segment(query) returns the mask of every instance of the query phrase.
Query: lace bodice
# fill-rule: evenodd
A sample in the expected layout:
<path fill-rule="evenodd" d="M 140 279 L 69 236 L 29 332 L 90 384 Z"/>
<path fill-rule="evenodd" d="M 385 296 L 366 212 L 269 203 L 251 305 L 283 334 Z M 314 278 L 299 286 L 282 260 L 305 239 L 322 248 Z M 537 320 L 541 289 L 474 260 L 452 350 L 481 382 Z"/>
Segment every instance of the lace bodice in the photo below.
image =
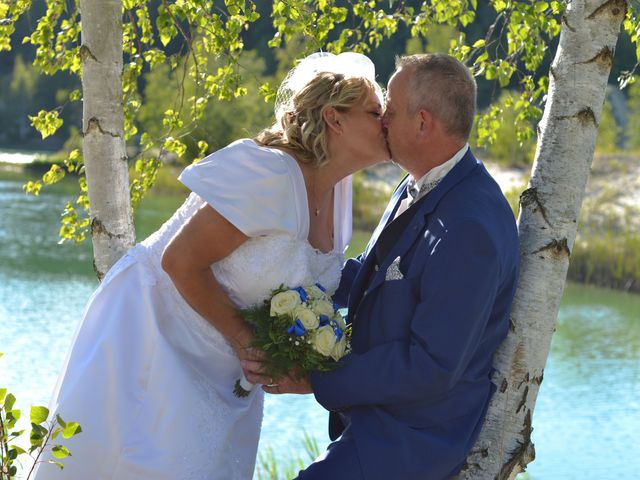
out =
<path fill-rule="evenodd" d="M 286 232 L 269 234 L 263 236 L 251 238 L 228 256 L 211 266 L 213 272 L 218 282 L 236 305 L 241 308 L 257 304 L 266 299 L 271 292 L 281 284 L 292 287 L 319 282 L 331 292 L 335 291 L 339 282 L 341 269 L 344 258 L 342 252 L 335 250 L 328 253 L 323 253 L 312 247 L 305 239 L 300 239 Z M 205 203 L 197 194 L 192 193 L 185 202 L 161 228 L 133 249 L 130 253 L 148 266 L 153 277 L 152 281 L 164 283 L 171 281 L 160 266 L 161 256 L 167 244 L 187 219 Z"/>

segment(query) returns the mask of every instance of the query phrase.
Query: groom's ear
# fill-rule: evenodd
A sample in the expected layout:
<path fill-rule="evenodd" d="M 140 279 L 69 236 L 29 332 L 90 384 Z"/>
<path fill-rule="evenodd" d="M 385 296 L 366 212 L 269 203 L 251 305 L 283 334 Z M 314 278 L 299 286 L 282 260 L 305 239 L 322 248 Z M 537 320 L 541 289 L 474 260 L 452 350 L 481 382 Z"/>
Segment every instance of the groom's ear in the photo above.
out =
<path fill-rule="evenodd" d="M 327 107 L 323 112 L 323 119 L 329 128 L 338 134 L 342 134 L 342 126 L 340 122 L 340 115 L 338 111 L 333 107 Z"/>
<path fill-rule="evenodd" d="M 419 136 L 424 137 L 429 137 L 433 131 L 434 127 L 435 118 L 430 111 L 421 108 L 418 112 L 419 120 L 420 124 L 419 129 Z"/>

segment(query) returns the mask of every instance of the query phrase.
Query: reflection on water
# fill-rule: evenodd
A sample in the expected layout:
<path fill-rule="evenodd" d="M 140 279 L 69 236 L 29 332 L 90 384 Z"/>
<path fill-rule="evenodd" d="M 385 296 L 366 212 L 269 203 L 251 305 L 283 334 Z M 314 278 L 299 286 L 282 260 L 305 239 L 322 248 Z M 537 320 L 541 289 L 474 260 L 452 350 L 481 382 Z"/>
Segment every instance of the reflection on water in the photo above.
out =
<path fill-rule="evenodd" d="M 565 294 L 533 420 L 537 459 L 530 465 L 528 478 L 536 480 L 556 479 L 603 480 L 632 476 L 640 467 L 637 451 L 640 438 L 640 297 L 580 286 L 569 286 Z M 44 190 L 39 198 L 27 196 L 22 192 L 20 179 L 0 177 L 0 350 L 6 354 L 0 362 L 0 386 L 9 386 L 24 411 L 31 404 L 46 404 L 83 307 L 96 285 L 91 268 L 90 246 L 57 245 L 58 217 L 66 202 L 74 199 L 72 183 Z M 278 460 L 304 455 L 301 441 L 303 428 L 324 445 L 328 442 L 325 413 L 310 396 L 267 397 L 260 450 L 271 445 Z M 138 237 L 143 238 L 160 225 L 183 200 L 181 196 L 170 198 L 153 198 L 143 204 L 137 215 Z"/>

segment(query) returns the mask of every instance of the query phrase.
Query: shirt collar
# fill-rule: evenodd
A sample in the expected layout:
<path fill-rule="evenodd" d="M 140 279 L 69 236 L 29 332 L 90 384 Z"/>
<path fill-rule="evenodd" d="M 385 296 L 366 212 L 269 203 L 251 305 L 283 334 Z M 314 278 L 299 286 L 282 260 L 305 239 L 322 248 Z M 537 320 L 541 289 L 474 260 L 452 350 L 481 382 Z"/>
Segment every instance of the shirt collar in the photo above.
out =
<path fill-rule="evenodd" d="M 417 181 L 411 176 L 408 183 L 407 188 L 409 195 L 413 198 L 412 203 L 416 201 L 433 189 L 455 166 L 465 155 L 469 147 L 468 143 L 464 143 L 466 144 L 451 158 L 442 164 L 435 167 L 428 172 Z"/>

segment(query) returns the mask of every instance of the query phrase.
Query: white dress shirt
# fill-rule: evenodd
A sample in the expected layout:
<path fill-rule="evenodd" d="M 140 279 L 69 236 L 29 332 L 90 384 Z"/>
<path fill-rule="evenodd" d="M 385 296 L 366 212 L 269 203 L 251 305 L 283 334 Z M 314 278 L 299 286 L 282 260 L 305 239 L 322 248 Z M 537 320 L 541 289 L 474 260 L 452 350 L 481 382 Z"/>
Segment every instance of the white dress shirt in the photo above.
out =
<path fill-rule="evenodd" d="M 429 171 L 417 181 L 411 175 L 407 187 L 408 195 L 401 203 L 395 215 L 395 218 L 437 186 L 440 181 L 445 177 L 466 154 L 469 147 L 467 142 L 454 156 L 442 164 L 435 167 Z"/>

